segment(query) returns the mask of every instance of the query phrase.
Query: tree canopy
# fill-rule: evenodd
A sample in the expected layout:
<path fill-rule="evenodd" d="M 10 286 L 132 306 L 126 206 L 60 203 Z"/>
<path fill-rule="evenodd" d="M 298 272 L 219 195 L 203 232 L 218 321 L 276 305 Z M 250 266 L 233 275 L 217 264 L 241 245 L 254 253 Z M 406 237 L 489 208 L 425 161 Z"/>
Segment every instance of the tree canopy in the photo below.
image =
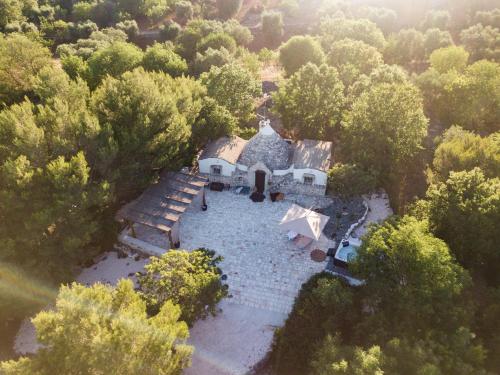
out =
<path fill-rule="evenodd" d="M 280 115 L 285 128 L 296 133 L 300 138 L 321 139 L 325 137 L 328 131 L 335 127 L 340 121 L 344 102 L 343 85 L 336 69 L 325 64 L 318 66 L 311 63 L 307 63 L 288 79 L 273 96 L 275 103 L 275 109 Z"/>
<path fill-rule="evenodd" d="M 347 115 L 344 126 L 345 136 L 345 148 L 351 159 L 364 168 L 378 173 L 382 181 L 392 175 L 406 169 L 407 165 L 415 157 L 422 146 L 422 141 L 426 134 L 427 128 L 427 119 L 424 115 L 421 96 L 417 89 L 409 83 L 401 83 L 391 84 L 383 83 L 374 86 L 360 95 L 354 102 L 351 110 Z"/>
<path fill-rule="evenodd" d="M 210 313 L 215 315 L 217 303 L 226 296 L 227 292 L 220 281 L 220 271 L 217 267 L 222 258 L 214 256 L 214 252 L 202 249 L 189 252 L 181 250 L 170 250 L 160 257 L 152 257 L 149 264 L 145 266 L 145 274 L 139 276 L 139 283 L 148 305 L 150 313 L 156 314 L 167 300 L 181 306 L 181 319 L 192 325 L 196 320 L 207 317 Z"/>
<path fill-rule="evenodd" d="M 287 76 L 290 76 L 300 69 L 301 67 L 310 62 L 319 66 L 324 62 L 325 56 L 319 42 L 312 37 L 307 35 L 308 36 L 294 36 L 281 46 L 279 50 L 279 59 L 281 64 L 284 68 Z"/>
<path fill-rule="evenodd" d="M 201 81 L 207 89 L 208 95 L 215 99 L 220 105 L 226 107 L 233 116 L 238 119 L 240 123 L 244 123 L 250 120 L 254 116 L 253 112 L 255 105 L 255 100 L 261 93 L 261 85 L 249 71 L 237 64 L 233 63 L 218 67 L 212 67 L 210 71 L 202 75 Z"/>
<path fill-rule="evenodd" d="M 43 346 L 32 358 L 22 357 L 16 361 L 0 362 L 0 369 L 3 374 L 47 374 L 78 374 L 87 373 L 124 374 L 150 373 L 170 375 L 178 374 L 190 364 L 190 357 L 193 349 L 185 343 L 188 336 L 187 324 L 179 320 L 180 308 L 167 301 L 156 316 L 149 318 L 146 312 L 146 305 L 135 291 L 131 280 L 121 280 L 115 289 L 98 283 L 89 288 L 75 283 L 70 286 L 61 286 L 54 310 L 42 311 L 33 320 L 37 333 L 37 338 Z"/>

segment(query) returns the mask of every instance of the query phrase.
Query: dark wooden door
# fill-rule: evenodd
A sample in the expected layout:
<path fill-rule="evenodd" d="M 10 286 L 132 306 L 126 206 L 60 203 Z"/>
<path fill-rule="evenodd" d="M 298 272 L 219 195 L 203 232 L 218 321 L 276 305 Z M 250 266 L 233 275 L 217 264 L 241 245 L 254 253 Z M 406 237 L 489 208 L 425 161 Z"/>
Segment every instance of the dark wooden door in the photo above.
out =
<path fill-rule="evenodd" d="M 265 178 L 266 174 L 265 172 L 261 170 L 257 170 L 255 173 L 255 185 L 259 193 L 264 193 L 265 187 Z"/>

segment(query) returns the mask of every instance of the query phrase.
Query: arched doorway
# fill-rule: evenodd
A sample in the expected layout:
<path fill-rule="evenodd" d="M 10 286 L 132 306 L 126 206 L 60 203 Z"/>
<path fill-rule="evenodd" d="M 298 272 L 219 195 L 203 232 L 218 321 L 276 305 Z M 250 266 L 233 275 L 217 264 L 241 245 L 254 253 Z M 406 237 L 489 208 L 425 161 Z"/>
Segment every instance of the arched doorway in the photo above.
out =
<path fill-rule="evenodd" d="M 262 194 L 263 194 L 265 190 L 266 172 L 261 170 L 256 170 L 255 173 L 255 186 L 258 192 Z"/>

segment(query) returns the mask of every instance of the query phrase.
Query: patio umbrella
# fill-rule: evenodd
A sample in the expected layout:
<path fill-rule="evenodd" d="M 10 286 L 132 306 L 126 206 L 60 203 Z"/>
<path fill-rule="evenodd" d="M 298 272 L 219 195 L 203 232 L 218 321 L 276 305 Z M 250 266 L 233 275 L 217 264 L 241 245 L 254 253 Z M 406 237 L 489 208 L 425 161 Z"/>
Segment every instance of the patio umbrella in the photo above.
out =
<path fill-rule="evenodd" d="M 311 238 L 317 241 L 320 237 L 323 229 L 328 221 L 329 217 L 315 212 L 309 209 L 306 209 L 298 205 L 294 204 L 287 212 L 281 221 L 279 225 L 281 229 L 292 231 L 309 238 Z"/>

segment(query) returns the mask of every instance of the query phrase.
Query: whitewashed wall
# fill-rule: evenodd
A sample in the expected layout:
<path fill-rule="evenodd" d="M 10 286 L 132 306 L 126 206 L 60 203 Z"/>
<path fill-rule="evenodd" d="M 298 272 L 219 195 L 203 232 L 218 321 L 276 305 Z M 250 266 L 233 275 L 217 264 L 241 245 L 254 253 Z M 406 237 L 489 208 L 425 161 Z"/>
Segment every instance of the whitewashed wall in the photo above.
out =
<path fill-rule="evenodd" d="M 208 159 L 199 160 L 199 169 L 201 173 L 206 174 L 211 174 L 211 165 L 218 165 L 222 166 L 222 176 L 231 177 L 235 170 L 236 170 L 236 166 L 222 159 L 214 158 L 206 158 Z"/>
<path fill-rule="evenodd" d="M 303 182 L 303 178 L 304 174 L 308 174 L 316 176 L 315 177 L 314 185 L 319 185 L 326 186 L 327 184 L 327 173 L 314 169 L 294 169 L 293 172 L 293 178 L 299 182 Z"/>

